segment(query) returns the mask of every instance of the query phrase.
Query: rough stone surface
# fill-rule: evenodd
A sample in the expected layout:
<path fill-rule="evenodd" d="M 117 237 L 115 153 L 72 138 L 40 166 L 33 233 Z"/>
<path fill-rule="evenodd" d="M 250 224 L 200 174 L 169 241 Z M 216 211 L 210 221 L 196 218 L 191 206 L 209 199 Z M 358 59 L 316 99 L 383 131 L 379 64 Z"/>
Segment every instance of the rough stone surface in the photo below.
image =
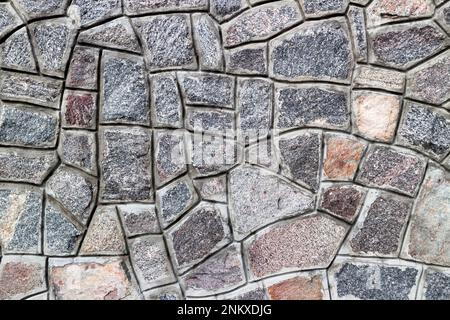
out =
<path fill-rule="evenodd" d="M 165 73 L 161 73 L 151 77 L 151 87 L 152 97 L 151 101 L 152 111 L 151 110 L 152 118 L 152 125 L 155 127 L 162 127 L 179 128 L 183 127 L 182 116 L 182 112 L 183 106 L 181 100 L 180 93 L 177 84 L 175 74 Z"/>
<path fill-rule="evenodd" d="M 74 49 L 71 60 L 67 77 L 66 84 L 68 87 L 72 87 L 80 89 L 97 89 L 98 66 L 99 54 L 99 49 L 82 46 L 76 46 Z"/>
<path fill-rule="evenodd" d="M 423 280 L 423 284 L 421 290 L 419 289 L 420 298 L 423 300 L 450 300 L 450 271 L 447 269 L 436 268 L 432 267 L 429 267 L 424 270 Z"/>
<path fill-rule="evenodd" d="M 233 136 L 235 128 L 234 112 L 230 111 L 201 108 L 190 108 L 186 109 L 185 118 L 186 116 L 185 128 L 197 132 L 202 132 L 212 134 L 222 135 Z"/>
<path fill-rule="evenodd" d="M 26 19 L 28 21 L 32 19 L 39 18 L 55 16 L 64 14 L 69 2 L 68 0 L 12 0 L 15 6 L 20 10 L 22 14 Z"/>
<path fill-rule="evenodd" d="M 75 0 L 71 2 L 71 6 L 68 11 L 73 13 L 79 20 L 82 27 L 86 27 L 100 22 L 104 20 L 118 15 L 122 12 L 120 0 Z"/>
<path fill-rule="evenodd" d="M 157 187 L 162 185 L 181 175 L 187 171 L 186 164 L 186 159 L 184 137 L 183 133 L 174 131 L 174 132 L 167 130 L 157 130 L 155 134 L 155 183 Z"/>
<path fill-rule="evenodd" d="M 174 300 L 181 300 L 183 299 L 183 295 L 179 285 L 177 284 L 173 284 L 175 285 L 170 285 L 154 289 L 144 292 L 145 300 L 161 300 L 165 301 Z"/>
<path fill-rule="evenodd" d="M 245 286 L 226 294 L 221 295 L 217 296 L 218 300 L 257 300 L 255 301 L 262 300 L 267 300 L 267 295 L 264 288 L 260 282 L 258 283 L 254 283 L 246 285 Z"/>
<path fill-rule="evenodd" d="M 415 0 L 411 1 L 407 0 L 375 0 L 367 7 L 368 27 L 372 27 L 392 22 L 411 20 L 432 16 L 434 12 L 434 5 L 432 0 Z"/>
<path fill-rule="evenodd" d="M 92 175 L 97 175 L 97 142 L 95 133 L 93 133 L 86 131 L 72 131 L 64 130 L 61 134 L 59 152 L 61 160 L 64 164 L 76 167 Z"/>
<path fill-rule="evenodd" d="M 450 33 L 450 4 L 447 3 L 438 9 L 437 8 L 436 13 L 435 15 L 436 19 L 440 25 L 441 26 L 448 32 L 446 33 Z"/>
<path fill-rule="evenodd" d="M 92 129 L 96 129 L 97 111 L 97 94 L 85 91 L 65 90 L 61 108 L 61 123 L 63 128 Z"/>
<path fill-rule="evenodd" d="M 210 0 L 210 13 L 214 18 L 220 22 L 222 22 L 234 16 L 245 9 L 248 8 L 248 4 L 246 0 Z"/>
<path fill-rule="evenodd" d="M 236 74 L 247 75 L 267 75 L 268 71 L 267 46 L 264 42 L 263 44 L 253 44 L 241 46 L 236 48 L 225 51 L 226 71 L 230 73 Z"/>
<path fill-rule="evenodd" d="M 405 77 L 403 73 L 396 71 L 372 66 L 364 65 L 359 65 L 355 67 L 353 82 L 354 87 L 359 88 L 370 88 L 381 89 L 398 93 L 403 93 L 403 90 L 405 82 Z"/>
<path fill-rule="evenodd" d="M 199 10 L 203 10 L 207 9 L 208 5 L 208 0 L 169 0 L 165 1 L 155 0 L 124 0 L 124 9 L 125 13 L 133 15 L 134 14 L 138 14 L 158 12 L 173 11 L 184 11 Z"/>
<path fill-rule="evenodd" d="M 145 234 L 155 234 L 160 232 L 160 228 L 156 212 L 155 206 L 146 204 L 129 204 L 127 205 L 121 205 L 117 207 L 121 218 L 126 236 L 129 237 Z"/>
<path fill-rule="evenodd" d="M 14 33 L 9 37 L 8 37 L 4 43 L 0 45 L 0 63 L 1 67 L 12 69 L 20 71 L 26 71 L 36 73 L 36 65 L 33 54 L 31 45 L 26 28 L 22 28 Z"/>
<path fill-rule="evenodd" d="M 349 0 L 330 0 L 326 1 L 316 0 L 299 0 L 300 3 L 305 14 L 307 18 L 316 17 L 321 17 L 334 14 L 341 14 L 345 12 L 349 4 Z"/>
<path fill-rule="evenodd" d="M 349 20 L 351 33 L 352 33 L 355 49 L 355 54 L 357 62 L 367 62 L 368 48 L 368 42 L 366 32 L 366 19 L 364 13 L 364 9 L 355 6 L 351 6 L 348 11 L 347 16 Z"/>
<path fill-rule="evenodd" d="M 15 28 L 21 25 L 22 24 L 22 20 L 21 19 L 10 3 L 0 3 L 0 39 L 4 37 L 4 36 Z"/>
<path fill-rule="evenodd" d="M 290 275 L 277 277 L 264 281 L 268 294 L 270 300 L 328 300 L 329 298 L 327 279 L 325 271 L 320 271 L 318 272 L 307 272 L 297 273 L 294 275 Z"/>

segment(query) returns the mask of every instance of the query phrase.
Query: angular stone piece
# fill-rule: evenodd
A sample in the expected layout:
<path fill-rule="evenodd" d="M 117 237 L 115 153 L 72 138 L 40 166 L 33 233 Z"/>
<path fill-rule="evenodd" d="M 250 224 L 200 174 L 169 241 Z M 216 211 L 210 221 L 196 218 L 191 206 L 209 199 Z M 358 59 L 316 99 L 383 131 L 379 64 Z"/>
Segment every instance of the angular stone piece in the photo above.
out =
<path fill-rule="evenodd" d="M 293 1 L 282 1 L 268 4 L 267 4 L 250 9 L 228 22 L 221 25 L 223 38 L 225 47 L 236 46 L 247 42 L 251 42 L 265 40 L 277 34 L 293 25 L 302 22 L 302 17 L 297 3 Z"/>
<path fill-rule="evenodd" d="M 127 205 L 123 205 L 117 206 L 122 221 L 126 236 L 129 237 L 145 234 L 149 234 L 161 233 L 155 207 L 154 205 L 144 204 L 129 204 Z"/>
<path fill-rule="evenodd" d="M 448 217 L 450 213 L 450 174 L 442 169 L 430 164 L 416 202 L 416 205 L 412 213 L 402 250 L 401 257 L 431 264 L 437 264 L 446 266 L 450 266 L 450 221 Z"/>
<path fill-rule="evenodd" d="M 389 23 L 429 17 L 433 15 L 435 7 L 432 1 L 433 0 L 374 0 L 367 8 L 368 28 Z"/>
<path fill-rule="evenodd" d="M 440 24 L 447 33 L 450 33 L 450 4 L 448 3 L 436 10 L 435 17 L 436 21 Z"/>
<path fill-rule="evenodd" d="M 0 241 L 2 253 L 29 254 L 41 254 L 41 219 L 43 204 L 43 193 L 40 189 L 29 186 L 25 187 L 18 185 L 6 184 L 2 183 L 0 186 Z"/>
<path fill-rule="evenodd" d="M 403 93 L 403 90 L 405 82 L 405 75 L 402 73 L 397 71 L 366 65 L 357 65 L 354 72 L 353 84 L 355 88 L 370 88 L 383 89 L 385 90 L 399 93 Z"/>
<path fill-rule="evenodd" d="M 218 110 L 215 108 L 186 108 L 185 118 L 185 127 L 186 129 L 194 131 L 198 133 L 203 132 L 210 134 L 224 135 L 233 137 L 235 132 L 235 115 L 233 111 Z"/>
<path fill-rule="evenodd" d="M 97 145 L 96 134 L 88 131 L 74 131 L 62 130 L 59 149 L 59 152 L 62 163 L 73 166 L 95 176 L 97 175 Z"/>
<path fill-rule="evenodd" d="M 443 111 L 413 102 L 408 102 L 405 107 L 403 116 L 398 130 L 397 143 L 422 152 L 439 161 L 443 159 L 450 151 L 450 116 L 447 112 Z"/>
<path fill-rule="evenodd" d="M 372 145 L 366 155 L 356 179 L 357 182 L 370 187 L 377 187 L 383 189 L 395 191 L 410 196 L 415 196 L 425 171 L 426 163 L 424 158 L 404 149 L 397 148 L 378 145 Z"/>
<path fill-rule="evenodd" d="M 206 10 L 208 7 L 208 0 L 167 0 L 163 1 L 157 0 L 124 0 L 124 9 L 125 13 L 130 15 L 160 12 L 183 11 Z"/>
<path fill-rule="evenodd" d="M 450 271 L 449 269 L 433 267 L 425 267 L 424 274 L 422 278 L 422 285 L 419 289 L 418 299 L 425 300 L 450 300 Z"/>
<path fill-rule="evenodd" d="M 55 300 L 138 300 L 142 298 L 127 259 L 123 257 L 100 258 L 98 257 L 79 257 L 77 258 L 55 258 L 49 259 L 49 275 L 50 299 Z"/>
<path fill-rule="evenodd" d="M 176 69 L 197 69 L 197 64 L 191 32 L 191 20 L 189 15 L 185 14 L 171 14 L 167 15 L 159 15 L 133 19 L 133 23 L 141 40 L 148 69 L 152 71 Z"/>
<path fill-rule="evenodd" d="M 366 31 L 366 19 L 364 13 L 364 9 L 354 6 L 350 6 L 347 15 L 350 25 L 350 29 L 353 37 L 353 41 L 355 48 L 356 61 L 360 62 L 367 62 L 368 51 L 368 47 Z"/>
<path fill-rule="evenodd" d="M 99 152 L 100 174 L 101 178 L 100 183 L 100 202 L 149 202 L 153 200 L 152 174 L 151 143 L 152 142 L 150 130 L 139 127 L 100 127 L 100 142 Z"/>
<path fill-rule="evenodd" d="M 186 295 L 196 297 L 220 293 L 231 290 L 245 283 L 245 277 L 244 268 L 241 256 L 241 249 L 239 244 L 232 244 L 214 255 L 182 277 L 181 282 L 182 286 L 184 286 Z"/>
<path fill-rule="evenodd" d="M 198 52 L 200 68 L 202 70 L 210 70 L 223 71 L 223 58 L 219 28 L 212 18 L 207 14 L 198 14 L 200 13 L 192 15 L 194 39 L 196 44 L 196 47 Z"/>
<path fill-rule="evenodd" d="M 62 81 L 38 76 L 34 76 L 26 74 L 3 71 L 0 75 L 0 99 L 31 103 L 52 108 L 59 109 L 59 104 L 62 88 Z"/>
<path fill-rule="evenodd" d="M 25 18 L 28 21 L 32 19 L 39 18 L 61 15 L 65 14 L 66 9 L 69 3 L 69 0 L 12 0 L 15 6 L 21 13 Z"/>
<path fill-rule="evenodd" d="M 193 206 L 194 206 L 198 199 L 198 196 L 190 178 L 186 176 L 173 182 L 156 192 L 156 202 L 162 226 L 165 228 Z"/>
<path fill-rule="evenodd" d="M 234 16 L 245 9 L 248 8 L 248 4 L 246 0 L 210 0 L 210 13 L 217 21 L 222 22 Z"/>
<path fill-rule="evenodd" d="M 174 259 L 174 265 L 178 273 L 182 273 L 231 241 L 230 231 L 228 225 L 227 206 L 220 204 L 200 203 L 170 229 L 168 231 L 166 235 L 168 242 L 169 251 Z"/>
<path fill-rule="evenodd" d="M 154 147 L 155 159 L 155 185 L 158 187 L 166 183 L 183 174 L 187 171 L 184 137 L 183 132 L 167 130 L 157 130 L 155 133 Z"/>
<path fill-rule="evenodd" d="M 47 288 L 45 277 L 46 261 L 46 257 L 30 256 L 3 256 L 0 266 L 0 287 L 2 288 L 0 292 L 0 300 L 19 300 L 33 294 L 45 291 Z"/>
<path fill-rule="evenodd" d="M 162 287 L 161 287 L 144 292 L 145 300 L 183 300 L 183 295 L 180 287 L 179 284 L 172 284 L 174 285 L 170 285 Z"/>
<path fill-rule="evenodd" d="M 349 4 L 349 0 L 329 0 L 325 1 L 319 0 L 299 0 L 300 3 L 305 14 L 307 18 L 313 18 L 322 17 L 335 14 L 343 14 L 346 10 Z"/>
<path fill-rule="evenodd" d="M 0 66 L 5 68 L 36 73 L 36 66 L 32 49 L 31 44 L 28 37 L 27 29 L 25 27 L 13 33 L 10 37 L 9 36 L 6 40 L 0 47 Z"/>
<path fill-rule="evenodd" d="M 328 300 L 329 298 L 328 285 L 326 271 L 314 271 L 310 272 L 302 272 L 292 275 L 288 275 L 271 278 L 264 281 L 268 294 L 269 300 Z"/>
<path fill-rule="evenodd" d="M 151 84 L 151 107 L 152 127 L 178 128 L 183 128 L 183 108 L 175 74 L 171 73 L 158 73 L 160 74 L 150 76 Z"/>
<path fill-rule="evenodd" d="M 163 236 L 157 235 L 150 235 L 129 240 L 130 250 L 130 257 L 139 282 L 142 290 L 149 289 L 153 287 L 170 283 L 176 281 L 164 243 Z"/>
<path fill-rule="evenodd" d="M 275 93 L 275 128 L 287 129 L 310 126 L 328 128 L 340 130 L 348 130 L 350 125 L 349 96 L 349 91 L 345 88 L 334 86 L 300 85 L 285 85 L 281 84 L 276 86 Z"/>
<path fill-rule="evenodd" d="M 267 75 L 268 71 L 267 45 L 264 43 L 252 44 L 246 45 L 231 49 L 225 51 L 226 69 L 227 73 L 239 74 L 246 75 Z"/>
<path fill-rule="evenodd" d="M 264 288 L 261 282 L 257 283 L 253 283 L 245 285 L 245 286 L 226 294 L 220 295 L 216 298 L 219 300 L 253 300 L 258 301 L 263 300 L 267 300 L 267 296 Z"/>
<path fill-rule="evenodd" d="M 290 183 L 276 175 L 264 170 L 253 166 L 245 165 L 232 170 L 229 174 L 229 205 L 231 222 L 233 227 L 234 238 L 237 240 L 243 239 L 253 231 L 279 219 L 306 213 L 313 210 L 314 202 L 314 196 Z"/>
<path fill-rule="evenodd" d="M 22 20 L 16 12 L 13 7 L 10 3 L 0 3 L 0 39 L 2 38 L 8 33 L 16 28 L 22 24 Z"/>
<path fill-rule="evenodd" d="M 312 214 L 284 222 L 278 223 L 261 231 L 249 238 L 244 242 L 247 264 L 251 279 L 261 278 L 269 275 L 273 275 L 295 270 L 302 270 L 326 268 L 334 258 L 339 247 L 347 232 L 349 226 L 324 214 Z"/>
<path fill-rule="evenodd" d="M 56 111 L 39 108 L 12 104 L 4 105 L 0 105 L 0 145 L 7 145 L 36 148 L 51 148 L 55 146 L 57 141 L 59 120 L 58 115 Z"/>
<path fill-rule="evenodd" d="M 96 129 L 97 109 L 97 94 L 92 92 L 82 91 L 65 90 L 62 103 L 61 112 L 62 119 L 61 120 L 63 128 L 94 129 Z"/>
<path fill-rule="evenodd" d="M 52 176 L 46 183 L 46 193 L 58 201 L 66 210 L 72 214 L 84 225 L 86 224 L 90 216 L 94 206 L 97 192 L 97 182 L 95 178 L 91 177 L 76 169 L 65 166 L 60 166 Z"/>
<path fill-rule="evenodd" d="M 78 18 L 82 27 L 86 27 L 112 17 L 120 15 L 122 11 L 121 6 L 121 0 L 73 0 L 70 7 L 68 11 L 71 12 L 72 11 L 74 16 Z"/>
<path fill-rule="evenodd" d="M 145 73 L 144 62 L 142 58 L 133 55 L 104 51 L 102 55 L 101 77 L 100 114 L 100 123 L 114 123 L 137 124 L 149 125 L 150 121 L 147 83 Z"/>
<path fill-rule="evenodd" d="M 227 175 L 222 175 L 220 176 L 200 179 L 194 180 L 194 184 L 200 195 L 201 199 L 211 201 L 222 202 L 227 203 Z"/>
<path fill-rule="evenodd" d="M 91 48 L 82 46 L 76 46 L 73 52 L 71 60 L 67 77 L 66 84 L 68 87 L 72 87 L 80 89 L 87 89 L 96 90 L 97 88 L 98 67 L 99 53 L 99 49 L 95 48 Z"/>
<path fill-rule="evenodd" d="M 417 289 L 418 281 L 422 271 L 422 266 L 399 260 L 384 260 L 345 258 L 338 257 L 333 264 L 328 272 L 332 299 L 337 300 L 414 300 Z"/>
<path fill-rule="evenodd" d="M 280 80 L 297 81 L 331 81 L 341 83 L 350 83 L 351 75 L 354 63 L 349 32 L 346 21 L 342 18 L 335 18 L 327 20 L 307 22 L 269 42 L 269 76 Z"/>

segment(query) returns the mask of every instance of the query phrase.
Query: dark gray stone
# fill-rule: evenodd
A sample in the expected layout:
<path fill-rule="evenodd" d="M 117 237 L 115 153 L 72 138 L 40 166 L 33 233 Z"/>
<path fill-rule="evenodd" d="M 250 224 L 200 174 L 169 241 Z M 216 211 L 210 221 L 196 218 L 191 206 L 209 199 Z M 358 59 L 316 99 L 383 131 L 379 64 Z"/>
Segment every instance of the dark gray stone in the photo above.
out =
<path fill-rule="evenodd" d="M 236 74 L 263 75 L 267 75 L 268 70 L 267 51 L 267 46 L 264 42 L 263 44 L 253 44 L 242 46 L 232 49 L 225 51 L 226 67 L 227 72 Z"/>
<path fill-rule="evenodd" d="M 31 19 L 47 17 L 61 15 L 65 14 L 66 9 L 69 3 L 69 0 L 11 0 L 14 4 L 20 11 L 27 21 Z"/>
<path fill-rule="evenodd" d="M 124 12 L 131 15 L 138 14 L 172 11 L 182 11 L 205 10 L 208 8 L 208 0 L 166 0 L 162 1 L 158 0 L 124 0 Z"/>
<path fill-rule="evenodd" d="M 73 11 L 73 15 L 79 17 L 81 27 L 86 27 L 112 17 L 120 15 L 122 11 L 121 6 L 121 0 L 73 0 L 69 9 Z"/>
<path fill-rule="evenodd" d="M 81 46 L 76 46 L 73 52 L 72 56 L 66 81 L 66 85 L 69 87 L 72 87 L 80 89 L 88 89 L 95 90 L 97 89 L 98 67 L 99 54 L 100 50 L 96 48 L 93 48 Z"/>
<path fill-rule="evenodd" d="M 217 297 L 220 300 L 253 300 L 257 301 L 264 300 L 268 300 L 265 290 L 261 282 L 257 283 L 253 283 L 246 285 L 243 287 L 229 293 L 221 295 Z"/>
<path fill-rule="evenodd" d="M 300 0 L 300 3 L 305 13 L 306 17 L 321 17 L 334 14 L 341 14 L 345 12 L 349 4 L 349 0 L 329 0 L 325 1 L 321 0 Z"/>
<path fill-rule="evenodd" d="M 155 185 L 158 187 L 181 175 L 187 171 L 185 149 L 184 136 L 183 132 L 167 130 L 157 130 L 155 133 Z"/>
<path fill-rule="evenodd" d="M 0 63 L 1 67 L 22 71 L 32 72 L 36 73 L 36 66 L 32 49 L 31 44 L 28 37 L 27 29 L 24 27 L 16 32 L 6 39 L 6 40 L 0 47 Z"/>
<path fill-rule="evenodd" d="M 22 24 L 22 21 L 10 3 L 0 3 L 0 39 L 4 37 L 4 36 L 15 28 Z"/>
<path fill-rule="evenodd" d="M 118 206 L 118 210 L 121 217 L 125 233 L 128 237 L 145 234 L 150 234 L 161 233 L 155 207 L 154 205 L 144 204 L 129 204 L 127 205 L 122 205 Z"/>
<path fill-rule="evenodd" d="M 202 108 L 188 108 L 186 111 L 186 123 L 185 127 L 190 130 L 197 132 L 204 132 L 212 134 L 217 134 L 222 135 L 233 136 L 235 127 L 234 112 L 232 111 L 218 110 Z"/>
<path fill-rule="evenodd" d="M 183 106 L 181 100 L 180 93 L 178 88 L 175 74 L 169 73 L 162 73 L 150 77 L 151 83 L 151 87 L 152 125 L 155 127 L 164 127 L 179 128 L 183 127 L 182 114 Z"/>
<path fill-rule="evenodd" d="M 347 16 L 349 20 L 351 32 L 355 46 L 355 54 L 357 62 L 367 62 L 368 48 L 367 38 L 366 31 L 366 21 L 364 13 L 364 9 L 359 7 L 354 6 L 350 6 L 348 11 Z"/>
<path fill-rule="evenodd" d="M 210 0 L 210 12 L 213 17 L 220 22 L 228 19 L 234 16 L 238 13 L 247 8 L 248 8 L 248 4 L 246 0 Z"/>
<path fill-rule="evenodd" d="M 434 269 L 430 267 L 426 269 L 424 277 L 425 287 L 424 292 L 422 297 L 426 300 L 450 300 L 450 272 L 445 272 L 438 269 Z"/>
<path fill-rule="evenodd" d="M 210 70 L 223 71 L 223 59 L 221 39 L 218 26 L 208 14 L 195 14 L 192 16 L 193 24 L 194 40 L 195 40 L 199 58 L 200 70 Z"/>
<path fill-rule="evenodd" d="M 72 131 L 62 130 L 61 135 L 59 152 L 62 163 L 76 167 L 92 175 L 97 176 L 97 142 L 95 133 L 84 131 Z"/>

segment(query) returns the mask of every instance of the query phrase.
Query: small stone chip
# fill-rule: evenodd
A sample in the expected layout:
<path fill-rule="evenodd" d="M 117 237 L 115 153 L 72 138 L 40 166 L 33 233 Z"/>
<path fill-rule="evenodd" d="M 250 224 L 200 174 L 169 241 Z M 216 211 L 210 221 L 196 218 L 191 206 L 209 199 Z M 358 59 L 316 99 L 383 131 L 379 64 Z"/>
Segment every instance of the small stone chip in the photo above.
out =
<path fill-rule="evenodd" d="M 95 176 L 97 175 L 97 145 L 96 134 L 88 131 L 74 131 L 62 130 L 61 135 L 59 150 L 61 161 L 65 164 L 73 166 Z"/>
<path fill-rule="evenodd" d="M 184 174 L 187 170 L 184 138 L 184 134 L 182 132 L 169 130 L 155 130 L 155 145 L 154 149 L 155 159 L 155 185 L 158 187 Z"/>
<path fill-rule="evenodd" d="M 182 128 L 183 126 L 182 114 L 183 108 L 175 74 L 173 73 L 160 73 L 157 75 L 153 75 L 150 77 L 151 83 L 151 93 L 152 123 L 153 127 L 178 128 Z"/>
<path fill-rule="evenodd" d="M 97 125 L 96 121 L 97 117 L 97 94 L 91 92 L 83 91 L 65 90 L 61 110 L 62 119 L 61 120 L 63 128 L 93 129 L 96 129 Z"/>
<path fill-rule="evenodd" d="M 185 116 L 185 128 L 193 131 L 198 133 L 202 132 L 212 134 L 229 136 L 233 137 L 235 132 L 235 115 L 233 111 L 218 110 L 206 108 L 187 108 Z"/>
<path fill-rule="evenodd" d="M 382 89 L 398 93 L 403 93 L 403 90 L 405 82 L 405 77 L 403 73 L 396 71 L 372 66 L 366 65 L 357 65 L 354 73 L 353 84 L 355 88 L 371 88 Z"/>
<path fill-rule="evenodd" d="M 146 204 L 128 204 L 126 205 L 120 205 L 117 207 L 124 227 L 125 233 L 128 237 L 145 234 L 153 234 L 160 233 L 160 229 L 155 207 L 154 205 Z"/>
<path fill-rule="evenodd" d="M 267 45 L 264 43 L 260 44 L 253 44 L 241 46 L 236 48 L 225 51 L 226 70 L 229 73 L 247 75 L 267 75 L 268 71 Z"/>
<path fill-rule="evenodd" d="M 210 13 L 217 21 L 222 22 L 234 16 L 245 9 L 248 8 L 248 4 L 246 0 L 210 0 L 211 4 L 210 5 Z"/>
<path fill-rule="evenodd" d="M 355 50 L 356 60 L 359 62 L 367 62 L 368 50 L 368 42 L 366 32 L 366 20 L 363 8 L 361 8 L 354 6 L 350 6 L 347 15 L 350 24 L 350 28 L 353 38 L 355 45 Z"/>
<path fill-rule="evenodd" d="M 88 89 L 97 90 L 98 65 L 99 55 L 100 50 L 96 48 L 92 48 L 81 46 L 76 46 L 74 50 L 70 64 L 66 82 L 67 86 L 80 89 Z"/>
<path fill-rule="evenodd" d="M 307 18 L 315 18 L 322 17 L 335 14 L 343 14 L 346 10 L 349 4 L 349 0 L 329 0 L 325 1 L 321 0 L 299 0 L 300 3 L 305 14 Z"/>

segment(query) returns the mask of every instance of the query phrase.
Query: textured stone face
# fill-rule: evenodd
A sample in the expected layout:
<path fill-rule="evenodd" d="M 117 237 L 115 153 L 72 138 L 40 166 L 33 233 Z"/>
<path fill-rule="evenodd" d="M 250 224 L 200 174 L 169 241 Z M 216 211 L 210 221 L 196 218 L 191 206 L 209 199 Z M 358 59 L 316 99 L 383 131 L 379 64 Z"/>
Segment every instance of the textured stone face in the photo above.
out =
<path fill-rule="evenodd" d="M 76 167 L 92 175 L 97 175 L 97 149 L 96 134 L 86 131 L 71 131 L 65 130 L 61 132 L 60 149 L 60 155 L 62 163 Z"/>
<path fill-rule="evenodd" d="M 403 93 L 403 89 L 405 82 L 405 77 L 403 73 L 396 71 L 371 66 L 359 65 L 355 68 L 353 83 L 354 87 L 359 88 L 370 88 L 383 89 L 389 91 L 400 93 Z"/>
<path fill-rule="evenodd" d="M 245 74 L 256 75 L 267 75 L 268 68 L 267 55 L 267 44 L 251 44 L 249 45 L 243 46 L 225 51 L 226 66 L 227 72 L 236 74 L 240 74 L 245 75 Z"/>
<path fill-rule="evenodd" d="M 450 32 L 450 4 L 447 3 L 439 8 L 438 10 L 437 8 L 435 15 L 436 19 L 443 28 L 448 32 Z"/>
<path fill-rule="evenodd" d="M 450 300 L 450 273 L 448 269 L 441 269 L 429 267 L 424 270 L 424 274 L 423 287 L 421 291 L 421 299 L 426 300 Z"/>
<path fill-rule="evenodd" d="M 348 11 L 347 16 L 349 20 L 351 32 L 353 35 L 355 46 L 355 52 L 356 58 L 358 62 L 367 62 L 368 46 L 366 31 L 366 17 L 365 19 L 364 9 L 355 6 L 351 6 Z"/>
<path fill-rule="evenodd" d="M 434 12 L 434 5 L 432 0 L 415 0 L 411 1 L 407 0 L 375 0 L 367 7 L 368 22 L 368 26 L 372 27 L 392 22 L 417 19 L 432 16 Z"/>
<path fill-rule="evenodd" d="M 212 18 L 205 14 L 195 14 L 192 16 L 194 37 L 199 56 L 199 62 L 201 70 L 212 70 L 223 71 L 223 58 L 219 28 Z"/>
<path fill-rule="evenodd" d="M 64 14 L 65 9 L 68 5 L 69 0 L 13 0 L 13 2 L 20 10 L 27 20 L 37 18 L 46 17 Z"/>
<path fill-rule="evenodd" d="M 284 276 L 273 278 L 265 282 L 270 300 L 327 300 L 329 295 L 327 286 L 326 273 L 322 271 L 318 272 L 311 272 L 299 273 L 294 275 Z"/>
<path fill-rule="evenodd" d="M 159 233 L 160 229 L 156 212 L 154 205 L 140 204 L 129 204 L 127 205 L 121 205 L 117 207 L 123 224 L 124 230 L 127 236 L 128 237 L 145 234 L 152 233 L 152 234 Z"/>
<path fill-rule="evenodd" d="M 66 82 L 67 86 L 82 89 L 97 89 L 97 80 L 99 53 L 99 49 L 86 47 L 82 46 L 76 46 L 72 55 Z"/>
<path fill-rule="evenodd" d="M 72 0 L 70 9 L 74 14 L 75 16 L 79 17 L 80 24 L 82 27 L 86 27 L 112 17 L 119 15 L 121 12 L 121 0 Z"/>
<path fill-rule="evenodd" d="M 232 136 L 235 129 L 235 125 L 234 112 L 221 110 L 220 111 L 202 108 L 194 109 L 190 108 L 186 110 L 185 116 L 186 120 L 185 127 L 189 130 L 199 132 L 203 132 L 216 135 L 223 135 Z"/>
<path fill-rule="evenodd" d="M 179 90 L 177 84 L 175 75 L 168 73 L 161 73 L 151 77 L 151 87 L 152 97 L 151 101 L 152 111 L 152 125 L 155 127 L 164 127 L 179 128 L 183 127 L 182 118 L 182 110 L 183 108 Z"/>
<path fill-rule="evenodd" d="M 7 68 L 14 69 L 20 71 L 36 72 L 36 65 L 33 54 L 31 44 L 29 40 L 27 30 L 26 28 L 22 28 L 10 36 L 6 40 L 0 47 L 0 65 Z"/>
<path fill-rule="evenodd" d="M 231 292 L 227 294 L 220 295 L 216 298 L 219 300 L 257 300 L 255 301 L 262 300 L 267 300 L 267 296 L 265 291 L 261 283 L 252 283 Z"/>
<path fill-rule="evenodd" d="M 154 289 L 144 292 L 145 300 L 181 300 L 183 299 L 183 295 L 181 291 L 180 287 L 177 283 L 176 285 L 170 285 Z"/>
<path fill-rule="evenodd" d="M 155 182 L 156 186 L 162 185 L 186 172 L 186 161 L 184 137 L 183 132 L 174 132 L 167 130 L 159 130 L 155 132 Z"/>
<path fill-rule="evenodd" d="M 92 129 L 96 129 L 97 109 L 97 94 L 85 91 L 79 91 L 65 90 L 61 110 L 61 117 L 62 127 L 67 128 Z"/>
<path fill-rule="evenodd" d="M 180 11 L 203 10 L 208 7 L 208 0 L 168 0 L 164 1 L 156 0 L 124 0 L 124 12 L 132 15 L 137 14 L 148 13 L 170 11 Z"/>
<path fill-rule="evenodd" d="M 345 12 L 348 6 L 349 2 L 348 0 L 330 0 L 326 1 L 316 0 L 299 0 L 300 3 L 307 17 L 321 17 L 329 15 L 341 13 L 341 14 Z"/>
<path fill-rule="evenodd" d="M 3 36 L 15 28 L 19 26 L 22 22 L 19 16 L 14 9 L 10 3 L 1 3 L 0 6 L 0 38 L 3 38 Z"/>
<path fill-rule="evenodd" d="M 220 22 L 226 20 L 235 15 L 239 12 L 248 7 L 247 0 L 211 0 L 210 11 L 211 15 L 215 18 Z"/>

